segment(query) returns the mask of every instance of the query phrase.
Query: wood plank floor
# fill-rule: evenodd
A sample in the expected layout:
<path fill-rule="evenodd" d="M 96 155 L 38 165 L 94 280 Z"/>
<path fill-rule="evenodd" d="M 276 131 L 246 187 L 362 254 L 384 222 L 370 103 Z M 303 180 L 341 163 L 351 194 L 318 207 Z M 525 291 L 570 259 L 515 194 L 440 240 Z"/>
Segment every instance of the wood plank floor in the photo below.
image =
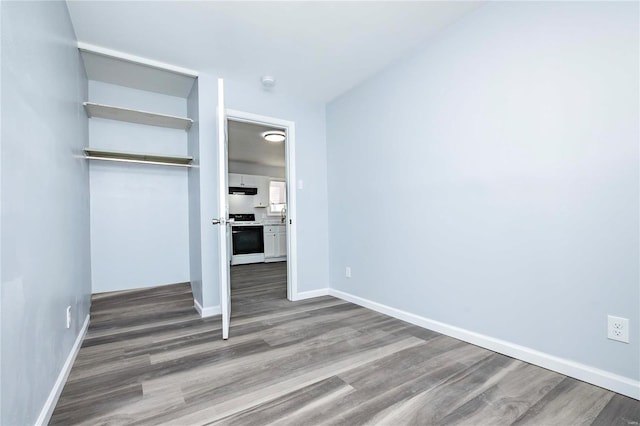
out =
<path fill-rule="evenodd" d="M 286 263 L 233 266 L 232 271 L 232 324 L 230 340 L 222 342 L 219 317 L 201 320 L 194 310 L 189 284 L 94 295 L 90 327 L 50 422 L 55 425 L 87 424 L 248 425 L 280 424 L 285 425 L 431 425 L 442 424 L 495 425 L 523 424 L 536 425 L 638 425 L 640 421 L 640 402 L 609 391 L 421 328 L 328 296 L 299 302 L 286 301 Z"/>

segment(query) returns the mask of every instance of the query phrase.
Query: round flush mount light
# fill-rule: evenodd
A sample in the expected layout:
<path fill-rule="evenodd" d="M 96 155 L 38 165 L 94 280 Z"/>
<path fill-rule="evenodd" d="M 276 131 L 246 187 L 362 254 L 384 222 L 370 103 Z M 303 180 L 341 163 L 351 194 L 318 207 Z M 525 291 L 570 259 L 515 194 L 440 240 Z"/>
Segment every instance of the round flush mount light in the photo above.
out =
<path fill-rule="evenodd" d="M 275 130 L 271 130 L 266 132 L 262 135 L 265 140 L 269 142 L 284 142 L 286 137 L 284 132 L 283 131 Z"/>
<path fill-rule="evenodd" d="M 272 76 L 266 75 L 261 78 L 261 82 L 264 89 L 268 90 L 273 88 L 275 86 L 276 82 L 275 78 Z"/>

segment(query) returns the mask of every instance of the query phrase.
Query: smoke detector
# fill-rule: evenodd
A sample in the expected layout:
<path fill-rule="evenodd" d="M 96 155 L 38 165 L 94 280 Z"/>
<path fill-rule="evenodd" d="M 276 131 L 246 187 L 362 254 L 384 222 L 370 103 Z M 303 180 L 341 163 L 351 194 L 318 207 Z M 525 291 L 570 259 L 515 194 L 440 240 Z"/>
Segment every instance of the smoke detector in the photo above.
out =
<path fill-rule="evenodd" d="M 263 76 L 261 79 L 262 85 L 265 90 L 267 90 L 271 89 L 275 86 L 276 82 L 275 78 L 272 76 Z"/>

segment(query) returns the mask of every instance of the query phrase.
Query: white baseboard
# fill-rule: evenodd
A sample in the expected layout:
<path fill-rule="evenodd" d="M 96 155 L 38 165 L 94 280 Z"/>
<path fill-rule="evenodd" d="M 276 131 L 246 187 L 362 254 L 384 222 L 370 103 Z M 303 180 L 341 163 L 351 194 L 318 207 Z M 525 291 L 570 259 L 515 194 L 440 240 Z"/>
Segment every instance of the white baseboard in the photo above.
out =
<path fill-rule="evenodd" d="M 37 419 L 35 424 L 39 426 L 48 424 L 70 372 L 81 346 L 89 325 L 90 316 L 87 315 L 80 331 L 71 349 L 63 366 L 51 391 Z"/>
<path fill-rule="evenodd" d="M 363 298 L 338 290 L 330 288 L 327 293 L 333 296 L 390 316 L 430 330 L 521 360 L 595 385 L 640 400 L 640 381 L 635 380 L 570 360 L 558 357 L 526 347 L 433 320 Z"/>
<path fill-rule="evenodd" d="M 194 299 L 194 307 L 201 317 L 202 318 L 210 317 L 218 315 L 221 315 L 221 309 L 220 305 L 209 307 L 203 308 L 198 301 Z"/>
<path fill-rule="evenodd" d="M 292 301 L 297 301 L 318 297 L 325 296 L 329 295 L 329 288 L 322 288 L 324 289 L 320 289 L 296 293 L 292 298 Z"/>

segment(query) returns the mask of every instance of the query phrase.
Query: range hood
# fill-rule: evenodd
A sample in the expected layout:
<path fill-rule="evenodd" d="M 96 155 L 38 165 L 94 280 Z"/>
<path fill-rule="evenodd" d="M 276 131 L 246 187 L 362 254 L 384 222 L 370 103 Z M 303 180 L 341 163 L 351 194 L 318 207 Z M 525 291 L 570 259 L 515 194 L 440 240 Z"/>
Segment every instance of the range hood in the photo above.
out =
<path fill-rule="evenodd" d="M 233 186 L 235 187 L 229 187 L 229 194 L 240 195 L 256 195 L 258 191 L 256 187 L 237 187 Z"/>

